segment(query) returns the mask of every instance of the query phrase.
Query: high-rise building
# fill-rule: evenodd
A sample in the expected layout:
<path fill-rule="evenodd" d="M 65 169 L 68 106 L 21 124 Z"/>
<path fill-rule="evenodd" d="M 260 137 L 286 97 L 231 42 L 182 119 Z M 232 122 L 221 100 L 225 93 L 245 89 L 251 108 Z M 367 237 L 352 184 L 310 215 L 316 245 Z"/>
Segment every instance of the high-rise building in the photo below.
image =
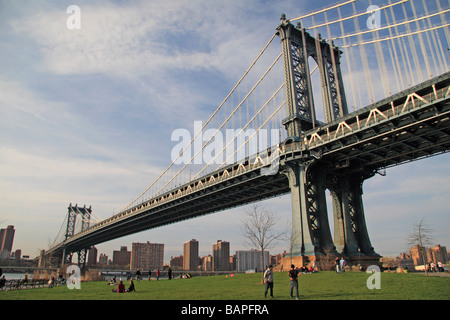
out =
<path fill-rule="evenodd" d="M 1 229 L 0 232 L 0 251 L 5 251 L 12 252 L 12 249 L 15 232 L 14 226 L 10 225 L 5 229 Z"/>
<path fill-rule="evenodd" d="M 147 243 L 132 243 L 131 258 L 130 269 L 133 270 L 138 269 L 153 270 L 158 269 L 162 269 L 163 265 L 164 257 L 164 244 L 151 243 L 147 241 Z"/>
<path fill-rule="evenodd" d="M 448 260 L 447 253 L 447 248 L 444 246 L 440 246 L 439 244 L 434 247 L 430 247 L 428 251 L 428 261 L 431 261 L 435 263 L 440 262 L 446 264 L 447 264 Z"/>
<path fill-rule="evenodd" d="M 230 271 L 230 265 L 229 261 L 230 251 L 230 246 L 229 242 L 218 240 L 217 243 L 213 244 L 213 252 L 212 271 Z"/>
<path fill-rule="evenodd" d="M 126 265 L 130 264 L 131 252 L 127 250 L 127 247 L 125 246 L 121 246 L 120 251 L 115 250 L 114 252 L 113 250 L 113 264 L 116 265 L 126 266 Z"/>
<path fill-rule="evenodd" d="M 236 271 L 240 272 L 248 270 L 256 270 L 260 271 L 265 269 L 265 267 L 269 265 L 269 251 L 264 251 L 264 255 L 263 260 L 264 265 L 261 267 L 261 252 L 256 250 L 250 250 L 246 251 L 244 250 L 236 251 Z"/>
<path fill-rule="evenodd" d="M 410 249 L 410 254 L 415 266 L 423 265 L 425 263 L 437 262 L 448 263 L 448 258 L 446 254 L 447 250 L 445 246 L 436 245 L 435 247 L 427 248 L 416 245 Z"/>
<path fill-rule="evenodd" d="M 209 256 L 206 256 L 201 259 L 202 261 L 202 270 L 205 271 L 212 271 L 212 263 L 213 257 L 211 255 L 207 255 Z"/>
<path fill-rule="evenodd" d="M 94 246 L 89 249 L 88 257 L 88 261 L 87 265 L 90 266 L 94 266 L 98 263 L 97 262 L 98 249 Z"/>
<path fill-rule="evenodd" d="M 99 257 L 99 262 L 98 260 L 99 265 L 107 265 L 108 263 L 108 256 L 102 253 L 101 253 Z"/>
<path fill-rule="evenodd" d="M 193 271 L 197 270 L 197 268 L 199 264 L 199 243 L 197 240 L 193 239 L 183 244 L 185 245 L 184 246 L 183 261 L 183 270 L 189 270 Z"/>

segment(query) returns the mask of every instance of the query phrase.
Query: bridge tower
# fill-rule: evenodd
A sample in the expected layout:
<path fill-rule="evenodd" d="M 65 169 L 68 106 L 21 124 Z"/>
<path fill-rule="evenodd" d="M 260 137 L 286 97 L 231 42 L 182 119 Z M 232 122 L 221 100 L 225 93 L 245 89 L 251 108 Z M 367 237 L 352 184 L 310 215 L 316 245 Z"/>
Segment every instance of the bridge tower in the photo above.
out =
<path fill-rule="evenodd" d="M 75 235 L 75 228 L 77 216 L 82 219 L 81 224 L 81 231 L 84 231 L 89 228 L 90 221 L 92 210 L 91 206 L 87 209 L 85 204 L 84 207 L 78 207 L 78 205 L 73 206 L 70 204 L 68 208 L 67 221 L 65 240 Z M 90 248 L 84 248 L 77 251 L 78 257 L 78 264 L 82 269 L 86 266 L 87 253 Z M 68 252 L 67 253 L 65 249 L 63 255 L 63 263 L 71 263 L 73 252 Z"/>
<path fill-rule="evenodd" d="M 321 162 L 320 154 L 312 154 L 307 151 L 293 161 L 282 163 L 284 174 L 288 177 L 291 191 L 293 240 L 294 240 L 292 256 L 301 258 L 303 264 L 312 259 L 319 258 L 326 252 L 345 256 L 351 260 L 377 260 L 377 255 L 371 245 L 365 222 L 362 198 L 362 182 L 374 174 L 363 172 L 359 175 L 348 175 L 336 170 L 336 164 Z M 332 122 L 348 114 L 348 112 L 340 66 L 340 57 L 342 53 L 333 43 L 326 43 L 319 35 L 315 38 L 310 35 L 299 24 L 295 27 L 282 15 L 280 24 L 277 29 L 277 33 L 281 40 L 283 56 L 286 94 L 287 118 L 282 121 L 288 134 L 286 144 L 303 140 L 304 133 L 321 125 L 316 118 L 316 111 L 314 103 L 308 59 L 311 57 L 317 64 L 320 77 L 325 123 Z M 331 192 L 333 204 L 334 230 L 334 241 L 330 231 L 325 194 L 327 189 Z"/>

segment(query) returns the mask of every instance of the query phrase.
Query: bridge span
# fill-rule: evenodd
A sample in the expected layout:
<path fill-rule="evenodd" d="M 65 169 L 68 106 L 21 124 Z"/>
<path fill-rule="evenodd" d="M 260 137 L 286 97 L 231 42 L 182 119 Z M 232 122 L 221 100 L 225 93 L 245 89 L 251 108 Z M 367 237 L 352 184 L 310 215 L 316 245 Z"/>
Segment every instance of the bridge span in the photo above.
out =
<path fill-rule="evenodd" d="M 360 261 L 377 262 L 380 257 L 372 246 L 367 231 L 362 197 L 364 181 L 391 167 L 448 152 L 450 148 L 450 69 L 442 51 L 442 41 L 448 40 L 448 25 L 437 0 L 436 11 L 421 17 L 404 17 L 405 21 L 397 23 L 395 15 L 405 11 L 405 0 L 379 7 L 395 23 L 377 27 L 367 24 L 368 30 L 360 31 L 358 18 L 371 12 L 357 12 L 354 2 L 350 1 L 294 19 L 301 21 L 295 26 L 283 14 L 275 33 L 244 75 L 201 129 L 206 128 L 217 120 L 219 127 L 214 134 L 235 126 L 244 118 L 242 128 L 258 128 L 254 134 L 267 129 L 269 125 L 279 128 L 282 139 L 245 156 L 218 166 L 207 164 L 191 178 L 190 165 L 196 164 L 196 155 L 187 157 L 188 163 L 173 175 L 169 170 L 176 166 L 176 158 L 151 186 L 126 208 L 106 219 L 94 224 L 90 224 L 91 208 L 69 207 L 67 230 L 64 240 L 55 245 L 45 253 L 69 262 L 71 253 L 78 252 L 83 264 L 88 249 L 94 245 L 131 234 L 289 193 L 291 197 L 292 217 L 292 256 L 299 258 L 300 265 L 324 255 L 325 250 Z M 324 121 L 318 119 L 319 110 L 314 103 L 314 73 L 317 69 L 319 88 Z M 331 194 L 334 224 L 333 237 L 329 225 L 325 191 Z M 325 15 L 325 23 L 304 28 L 304 19 L 319 15 Z M 77 215 L 83 219 L 82 232 L 75 233 L 74 225 Z M 347 17 L 341 17 L 341 7 L 351 5 L 354 11 Z M 326 12 L 337 9 L 339 19 L 328 22 Z M 415 30 L 399 31 L 399 27 L 412 22 L 417 26 Z M 195 136 L 178 156 L 187 154 L 187 147 L 198 146 Z M 354 105 L 366 106 L 352 112 L 348 111 L 349 100 Z M 207 141 L 200 140 L 200 149 L 208 148 L 213 136 Z M 381 90 L 382 86 L 385 98 L 375 99 L 374 91 Z M 324 40 L 316 28 L 325 28 L 328 40 Z M 344 31 L 344 25 L 353 21 L 352 31 Z M 350 76 L 344 77 L 341 68 L 345 64 Z M 367 48 L 373 49 L 373 59 L 368 59 Z M 333 28 L 341 33 L 333 35 L 329 25 L 340 26 Z M 416 4 L 411 0 L 407 2 L 414 13 Z M 266 71 L 253 78 L 255 69 Z M 426 20 L 430 23 L 422 26 L 417 21 Z M 245 87 L 246 94 L 239 93 L 240 86 Z M 275 37 L 280 40 L 273 51 Z M 378 70 L 370 66 L 376 60 Z M 223 155 L 227 149 L 214 151 Z M 247 148 L 250 142 L 244 142 L 241 147 Z M 427 4 L 423 2 L 424 10 L 428 13 Z M 339 48 L 334 41 L 342 41 Z M 367 95 L 369 99 L 361 99 L 361 95 Z M 359 70 L 365 77 L 358 76 Z"/>
<path fill-rule="evenodd" d="M 63 249 L 73 252 L 123 236 L 239 206 L 291 192 L 288 176 L 289 168 L 293 163 L 307 164 L 312 167 L 317 165 L 334 175 L 361 175 L 365 179 L 386 168 L 447 152 L 450 148 L 450 72 L 362 109 L 333 122 L 306 132 L 300 141 L 279 145 L 278 150 L 272 150 L 272 153 L 278 152 L 278 159 L 269 154 L 258 154 L 241 163 L 234 164 L 128 209 L 89 227 L 51 249 L 48 253 L 62 253 Z M 276 165 L 276 160 L 280 161 L 278 171 L 268 174 L 263 174 L 261 169 Z"/>

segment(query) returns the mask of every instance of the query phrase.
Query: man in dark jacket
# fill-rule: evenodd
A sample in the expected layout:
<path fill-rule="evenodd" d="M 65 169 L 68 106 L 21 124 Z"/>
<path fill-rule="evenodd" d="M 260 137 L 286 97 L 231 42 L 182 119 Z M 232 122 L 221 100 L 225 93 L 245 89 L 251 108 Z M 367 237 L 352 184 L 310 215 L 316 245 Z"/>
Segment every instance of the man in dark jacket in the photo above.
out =
<path fill-rule="evenodd" d="M 299 299 L 298 282 L 298 277 L 299 273 L 297 269 L 296 269 L 294 265 L 291 265 L 291 268 L 288 274 L 290 279 L 290 296 L 292 299 L 293 295 L 292 296 L 294 287 L 296 291 L 296 297 L 297 301 Z"/>

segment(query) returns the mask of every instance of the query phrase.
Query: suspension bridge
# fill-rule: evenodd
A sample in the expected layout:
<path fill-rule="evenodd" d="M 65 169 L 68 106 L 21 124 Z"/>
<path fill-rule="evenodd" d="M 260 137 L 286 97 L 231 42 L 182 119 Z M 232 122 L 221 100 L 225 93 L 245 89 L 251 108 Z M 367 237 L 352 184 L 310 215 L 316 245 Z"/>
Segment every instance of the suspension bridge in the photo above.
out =
<path fill-rule="evenodd" d="M 98 219 L 91 208 L 70 205 L 61 229 L 52 246 L 44 255 L 69 263 L 73 253 L 78 253 L 78 263 L 84 264 L 87 251 L 94 245 L 127 235 L 285 194 L 291 193 L 293 246 L 291 254 L 306 263 L 310 257 L 320 257 L 326 250 L 371 263 L 380 259 L 371 244 L 366 226 L 362 196 L 363 182 L 378 173 L 382 175 L 387 168 L 445 153 L 450 149 L 450 61 L 449 2 L 441 0 L 389 0 L 375 6 L 365 1 L 349 0 L 289 20 L 284 14 L 269 40 L 229 93 L 207 119 L 196 123 L 193 135 L 182 131 L 174 133 L 179 142 L 172 151 L 170 165 L 134 201 L 108 219 Z M 334 226 L 333 235 L 329 225 L 325 193 L 328 189 L 332 197 Z"/>

